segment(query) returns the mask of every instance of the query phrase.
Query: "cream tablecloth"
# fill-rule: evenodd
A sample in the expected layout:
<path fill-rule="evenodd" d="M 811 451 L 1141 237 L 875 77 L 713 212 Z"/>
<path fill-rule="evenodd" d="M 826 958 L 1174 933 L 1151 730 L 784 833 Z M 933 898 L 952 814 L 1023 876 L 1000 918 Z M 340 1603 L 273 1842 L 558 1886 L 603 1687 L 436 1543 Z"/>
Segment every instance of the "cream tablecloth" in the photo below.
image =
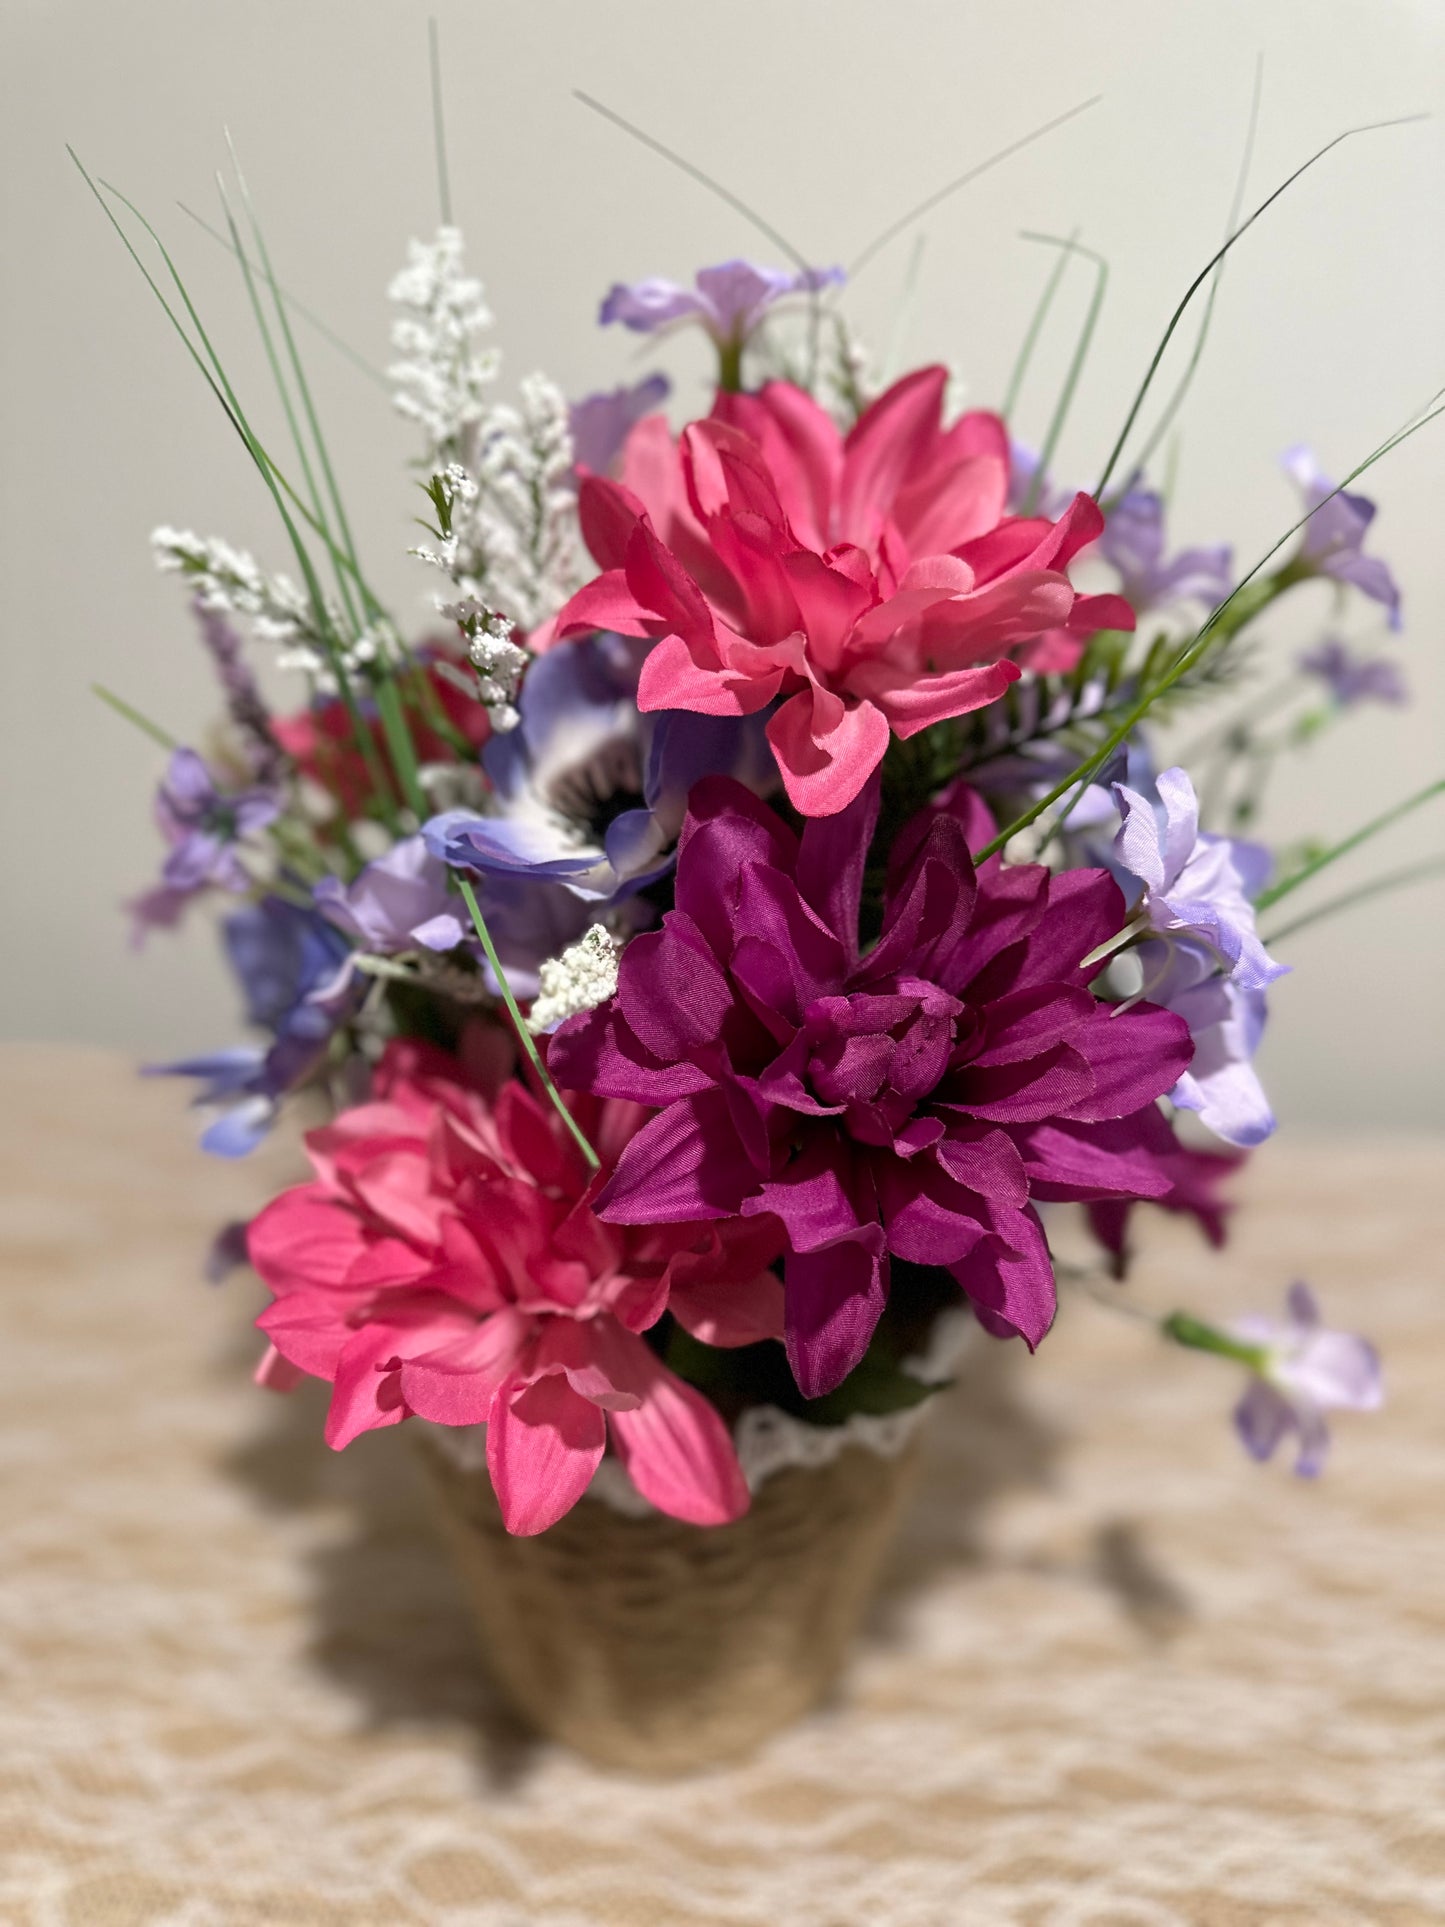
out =
<path fill-rule="evenodd" d="M 229 1168 L 197 1155 L 175 1088 L 140 1084 L 116 1056 L 13 1046 L 2 1055 L 5 1558 L 0 1572 L 0 1919 L 24 1927 L 966 1927 L 1411 1923 L 1445 1920 L 1445 1392 L 1445 1161 L 1438 1146 L 1269 1147 L 1257 1163 L 1231 1253 L 1214 1262 L 1183 1226 L 1158 1227 L 1135 1286 L 1148 1302 L 1273 1306 L 1293 1274 L 1309 1275 L 1330 1308 L 1376 1333 L 1388 1359 L 1388 1411 L 1339 1426 L 1335 1466 L 1318 1486 L 1245 1463 L 1228 1430 L 1231 1372 L 1177 1353 L 1085 1300 L 1070 1304 L 1039 1359 L 983 1346 L 933 1426 L 925 1481 L 872 1629 L 836 1706 L 781 1738 L 750 1766 L 661 1787 L 607 1777 L 529 1739 L 499 1714 L 475 1666 L 472 1634 L 396 1434 L 372 1435 L 339 1457 L 321 1446 L 317 1398 L 275 1399 L 247 1383 L 259 1289 L 246 1275 L 212 1290 L 196 1274 L 212 1226 L 255 1205 L 287 1172 L 284 1150 Z"/>

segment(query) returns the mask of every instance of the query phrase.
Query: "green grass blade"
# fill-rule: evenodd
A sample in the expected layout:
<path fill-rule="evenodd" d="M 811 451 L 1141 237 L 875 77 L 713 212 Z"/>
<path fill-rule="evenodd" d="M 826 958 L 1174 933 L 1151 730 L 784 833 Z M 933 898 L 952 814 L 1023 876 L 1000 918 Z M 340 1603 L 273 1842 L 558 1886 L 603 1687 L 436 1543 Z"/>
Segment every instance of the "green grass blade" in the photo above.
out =
<path fill-rule="evenodd" d="M 1062 280 L 1073 257 L 1073 246 L 1078 234 L 1077 228 L 1069 238 L 1069 245 L 1058 253 L 1027 329 L 1011 372 L 1000 411 L 1005 421 L 1011 422 L 1019 394 L 1036 346 Z"/>
<path fill-rule="evenodd" d="M 562 1098 L 538 1050 L 536 1043 L 521 1014 L 496 951 L 471 883 L 465 876 L 458 876 L 458 884 L 483 950 L 497 980 L 503 1001 L 519 1040 L 545 1092 L 593 1171 L 600 1169 L 600 1159 Z"/>
<path fill-rule="evenodd" d="M 1081 331 L 1022 508 L 1023 515 L 1028 516 L 1034 511 L 1067 416 L 1092 342 L 1108 283 L 1108 265 L 1102 256 L 1070 239 L 1026 232 L 1020 238 L 1058 247 L 1092 260 L 1096 271 L 1095 286 Z"/>
<path fill-rule="evenodd" d="M 847 266 L 847 274 L 850 281 L 901 233 L 961 189 L 1063 125 L 1097 105 L 1104 96 L 1098 93 L 1054 117 L 989 156 L 926 197 L 875 235 Z"/>
<path fill-rule="evenodd" d="M 1221 631 L 1227 636 L 1235 632 L 1226 623 L 1227 615 L 1276 554 L 1319 511 L 1392 450 L 1438 418 L 1445 408 L 1437 404 L 1444 388 L 1402 428 L 1390 436 L 1357 466 L 1320 502 L 1293 523 L 1211 613 L 1169 672 L 1148 688 L 1093 753 L 1079 763 L 1076 768 L 973 855 L 976 864 L 1003 849 L 1010 839 L 1035 821 L 1078 784 L 1083 788 L 1168 690 L 1203 657 Z M 1271 598 L 1243 603 L 1252 617 Z"/>
<path fill-rule="evenodd" d="M 91 691 L 116 713 L 139 730 L 159 746 L 171 753 L 181 747 L 177 739 L 104 685 L 95 682 L 90 685 Z"/>
<path fill-rule="evenodd" d="M 1436 797 L 1445 793 L 1445 777 L 1441 777 L 1405 799 L 1318 855 L 1293 874 L 1261 892 L 1254 902 L 1257 911 L 1265 910 L 1310 880 L 1324 869 Z"/>
<path fill-rule="evenodd" d="M 449 227 L 453 224 L 443 105 L 438 22 L 433 15 L 428 20 L 428 42 L 433 128 L 441 224 Z"/>
<path fill-rule="evenodd" d="M 1445 875 L 1445 854 L 1419 863 L 1403 867 L 1329 899 L 1325 903 L 1266 933 L 1262 940 L 1268 949 L 1302 930 L 1367 900 L 1411 885 L 1437 875 Z"/>
<path fill-rule="evenodd" d="M 1343 142 L 1360 135 L 1417 122 L 1429 117 L 1422 113 L 1349 128 L 1330 140 L 1290 174 L 1248 217 L 1225 241 L 1194 278 L 1174 311 L 1156 348 L 1093 494 L 1096 500 L 1101 498 L 1139 414 L 1170 341 L 1183 315 L 1201 286 L 1239 240 L 1299 178 Z"/>
<path fill-rule="evenodd" d="M 279 292 L 290 310 L 314 330 L 373 383 L 389 394 L 392 387 L 384 371 L 366 359 L 288 289 L 282 287 Z M 177 207 L 212 239 L 229 252 L 238 252 L 231 241 L 207 220 L 184 202 L 176 202 Z M 247 257 L 247 265 L 258 272 L 258 265 Z"/>
<path fill-rule="evenodd" d="M 1226 263 L 1222 258 L 1213 271 L 1204 310 L 1189 359 L 1180 379 L 1132 466 L 1135 471 L 1144 472 L 1186 398 L 1200 364 L 1210 329 Z M 1239 224 L 1258 126 L 1263 76 L 1263 53 L 1257 58 L 1253 91 L 1244 147 L 1226 227 L 1226 235 L 1231 234 Z"/>

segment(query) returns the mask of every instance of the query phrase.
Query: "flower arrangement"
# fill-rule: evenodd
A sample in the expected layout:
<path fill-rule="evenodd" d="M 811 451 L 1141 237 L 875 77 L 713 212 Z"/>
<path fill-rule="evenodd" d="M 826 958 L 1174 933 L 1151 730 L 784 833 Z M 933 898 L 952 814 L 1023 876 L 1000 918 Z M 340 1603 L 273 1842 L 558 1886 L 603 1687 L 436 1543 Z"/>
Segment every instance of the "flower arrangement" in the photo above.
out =
<path fill-rule="evenodd" d="M 736 1437 L 760 1407 L 821 1431 L 923 1408 L 934 1387 L 915 1361 L 950 1310 L 998 1341 L 1044 1342 L 1065 1284 L 1108 1296 L 1127 1273 L 1135 1209 L 1188 1213 L 1220 1245 L 1232 1172 L 1275 1128 L 1253 1061 L 1290 930 L 1266 913 L 1440 784 L 1331 847 L 1268 848 L 1250 835 L 1279 759 L 1366 702 L 1405 700 L 1398 664 L 1340 638 L 1338 621 L 1373 604 L 1398 629 L 1401 601 L 1354 480 L 1398 435 L 1337 485 L 1299 448 L 1284 458 L 1300 512 L 1251 569 L 1222 547 L 1171 548 L 1164 495 L 1129 448 L 1159 355 L 1092 490 L 1063 488 L 1050 468 L 1067 393 L 1038 452 L 1018 441 L 1011 407 L 957 409 L 941 365 L 881 383 L 846 323 L 841 269 L 737 261 L 609 290 L 599 320 L 655 342 L 700 327 L 716 349 L 716 388 L 704 413 L 677 427 L 663 374 L 574 402 L 537 374 L 504 399 L 485 295 L 449 222 L 392 281 L 395 404 L 416 424 L 426 539 L 412 553 L 442 579 L 435 624 L 416 636 L 379 603 L 353 544 L 282 290 L 254 222 L 226 220 L 295 437 L 294 463 L 271 454 L 226 376 L 168 255 L 152 281 L 276 504 L 297 580 L 216 539 L 158 529 L 156 561 L 183 580 L 224 697 L 224 725 L 206 752 L 170 743 L 155 808 L 166 851 L 159 878 L 130 904 L 138 942 L 211 899 L 257 1042 L 155 1069 L 196 1081 L 207 1151 L 244 1156 L 300 1095 L 323 1092 L 331 1115 L 305 1138 L 314 1175 L 217 1240 L 213 1271 L 246 1255 L 268 1290 L 262 1383 L 330 1380 L 329 1444 L 413 1419 L 476 1436 L 507 1532 L 543 1534 L 619 1470 L 637 1503 L 698 1528 L 739 1520 L 754 1498 Z M 1244 1373 L 1237 1429 L 1259 1459 L 1297 1432 L 1299 1472 L 1321 1468 L 1327 1412 L 1379 1404 L 1380 1367 L 1365 1339 L 1325 1328 L 1307 1286 L 1294 1285 L 1283 1325 L 1173 1313 L 1161 1334 Z M 1249 686 L 1257 633 L 1274 605 L 1319 579 L 1335 586 L 1336 621 L 1264 702 Z M 1078 1207 L 1099 1247 L 1098 1276 L 1069 1274 L 1051 1255 L 1050 1222 Z M 1224 713 L 1163 768 L 1161 729 L 1210 702 Z M 272 707 L 252 666 L 256 648 L 303 687 L 293 709 Z M 129 204 L 95 190 L 118 227 Z"/>

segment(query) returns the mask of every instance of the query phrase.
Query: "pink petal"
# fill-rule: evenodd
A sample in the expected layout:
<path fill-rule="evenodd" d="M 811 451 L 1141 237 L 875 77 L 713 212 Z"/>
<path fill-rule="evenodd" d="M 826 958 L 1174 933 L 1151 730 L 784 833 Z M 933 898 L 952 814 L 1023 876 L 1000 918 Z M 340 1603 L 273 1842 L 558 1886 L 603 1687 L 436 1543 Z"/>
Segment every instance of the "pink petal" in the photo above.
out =
<path fill-rule="evenodd" d="M 460 1426 L 486 1422 L 498 1391 L 514 1368 L 533 1326 L 533 1319 L 510 1307 L 489 1316 L 438 1349 L 402 1363 L 400 1378 L 401 1392 L 409 1408 L 419 1416 L 440 1424 Z"/>
<path fill-rule="evenodd" d="M 784 1294 L 781 1280 L 768 1269 L 743 1282 L 713 1279 L 678 1280 L 673 1283 L 667 1307 L 690 1334 L 707 1345 L 726 1348 L 739 1347 L 782 1336 L 784 1325 Z"/>
<path fill-rule="evenodd" d="M 766 735 L 775 753 L 789 799 L 805 816 L 828 816 L 845 809 L 858 795 L 887 751 L 890 733 L 887 719 L 871 701 L 846 701 L 815 687 L 803 690 L 786 702 L 768 722 Z"/>
<path fill-rule="evenodd" d="M 563 1376 L 550 1374 L 528 1385 L 512 1379 L 499 1395 L 488 1424 L 486 1460 L 507 1531 L 520 1536 L 532 1536 L 547 1529 L 572 1508 L 589 1484 L 605 1448 L 606 1422 L 600 1409 L 573 1391 Z"/>
<path fill-rule="evenodd" d="M 628 1339 L 641 1355 L 636 1366 L 646 1388 L 636 1410 L 610 1413 L 607 1421 L 617 1452 L 639 1492 L 666 1514 L 700 1526 L 721 1525 L 746 1513 L 751 1500 L 728 1428 L 715 1408 L 697 1391 L 667 1370 L 640 1338 Z"/>

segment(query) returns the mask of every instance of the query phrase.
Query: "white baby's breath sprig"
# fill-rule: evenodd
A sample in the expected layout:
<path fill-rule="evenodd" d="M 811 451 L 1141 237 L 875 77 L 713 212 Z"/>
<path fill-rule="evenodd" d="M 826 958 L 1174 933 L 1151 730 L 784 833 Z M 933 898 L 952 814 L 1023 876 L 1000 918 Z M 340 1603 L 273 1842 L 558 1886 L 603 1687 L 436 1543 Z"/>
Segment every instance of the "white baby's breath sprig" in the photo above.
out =
<path fill-rule="evenodd" d="M 299 669 L 319 678 L 327 672 L 327 653 L 323 638 L 317 632 L 311 605 L 302 590 L 285 575 L 265 573 L 250 554 L 217 537 L 202 538 L 194 533 L 161 526 L 152 532 L 151 545 L 159 570 L 182 575 L 193 588 L 199 606 L 206 612 L 238 616 L 248 622 L 255 638 L 276 648 L 281 667 Z"/>
<path fill-rule="evenodd" d="M 463 237 L 457 227 L 443 226 L 430 243 L 410 241 L 407 265 L 392 279 L 387 294 L 400 311 L 392 324 L 391 339 L 398 358 L 388 369 L 398 410 L 421 424 L 429 440 L 428 464 L 436 469 L 455 462 L 470 468 L 475 459 L 477 430 L 487 412 L 486 392 L 496 377 L 500 356 L 483 338 L 493 322 L 481 282 L 463 271 Z"/>
<path fill-rule="evenodd" d="M 564 950 L 559 957 L 542 963 L 539 970 L 539 991 L 526 1021 L 533 1034 L 549 1033 L 571 1016 L 596 1007 L 616 993 L 621 946 L 617 939 L 600 924 L 593 924 L 578 942 Z"/>

